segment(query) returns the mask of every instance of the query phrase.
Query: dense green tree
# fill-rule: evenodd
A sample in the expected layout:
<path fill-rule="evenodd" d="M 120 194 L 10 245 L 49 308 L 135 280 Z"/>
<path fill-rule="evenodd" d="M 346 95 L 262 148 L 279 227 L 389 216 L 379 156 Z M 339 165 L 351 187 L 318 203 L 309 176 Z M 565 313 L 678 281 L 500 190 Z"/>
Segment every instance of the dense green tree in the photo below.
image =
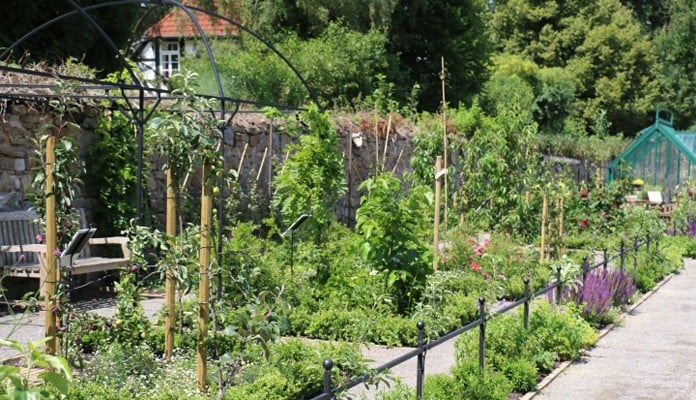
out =
<path fill-rule="evenodd" d="M 485 35 L 485 11 L 484 2 L 477 0 L 452 1 L 442 0 L 401 0 L 394 10 L 389 33 L 388 51 L 399 59 L 394 68 L 397 72 L 390 78 L 401 88 L 407 88 L 417 82 L 420 86 L 420 106 L 425 109 L 434 110 L 441 106 L 441 58 L 444 57 L 447 72 L 446 79 L 447 101 L 452 104 L 469 101 L 480 88 L 485 79 L 490 47 Z"/>
<path fill-rule="evenodd" d="M 606 114 L 615 132 L 634 133 L 648 124 L 659 92 L 657 60 L 652 43 L 634 18 L 631 10 L 616 0 L 570 1 L 548 0 L 543 1 L 511 0 L 497 6 L 490 28 L 499 50 L 531 59 L 541 67 L 553 67 L 562 68 L 576 80 L 575 90 L 579 101 L 576 106 L 581 112 L 589 131 L 599 115 Z"/>
<path fill-rule="evenodd" d="M 696 3 L 690 0 L 671 0 L 670 5 L 670 14 L 669 23 L 661 30 L 656 39 L 656 44 L 659 56 L 664 66 L 662 79 L 665 87 L 665 95 L 668 107 L 676 113 L 675 118 L 677 124 L 682 128 L 694 128 L 696 124 L 696 68 L 696 50 L 691 44 L 696 41 Z"/>
<path fill-rule="evenodd" d="M 16 59 L 21 58 L 25 61 L 39 61 L 58 62 L 73 57 L 103 72 L 108 72 L 122 69 L 123 65 L 117 57 L 115 52 L 85 18 L 78 14 L 67 18 L 37 33 L 14 50 L 12 55 Z M 36 1 L 6 0 L 2 3 L 4 15 L 3 28 L 0 32 L 0 48 L 6 48 L 36 27 L 54 18 L 75 10 L 68 1 L 52 1 L 46 0 Z M 140 32 L 134 32 L 135 24 L 143 13 L 143 9 L 136 5 L 123 5 L 116 7 L 105 7 L 88 12 L 105 31 L 120 50 L 125 50 L 132 38 L 137 36 Z M 81 6 L 86 6 L 101 3 L 103 0 L 83 0 L 78 2 Z"/>

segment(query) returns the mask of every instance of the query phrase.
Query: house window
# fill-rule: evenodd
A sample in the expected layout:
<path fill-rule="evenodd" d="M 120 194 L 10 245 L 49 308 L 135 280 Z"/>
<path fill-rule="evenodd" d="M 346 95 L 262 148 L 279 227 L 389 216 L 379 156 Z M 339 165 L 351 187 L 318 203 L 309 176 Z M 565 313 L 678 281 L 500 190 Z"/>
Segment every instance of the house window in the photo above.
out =
<path fill-rule="evenodd" d="M 173 73 L 179 70 L 180 46 L 178 42 L 163 42 L 161 46 L 160 57 L 160 62 L 161 72 L 162 76 L 166 77 L 170 77 Z"/>

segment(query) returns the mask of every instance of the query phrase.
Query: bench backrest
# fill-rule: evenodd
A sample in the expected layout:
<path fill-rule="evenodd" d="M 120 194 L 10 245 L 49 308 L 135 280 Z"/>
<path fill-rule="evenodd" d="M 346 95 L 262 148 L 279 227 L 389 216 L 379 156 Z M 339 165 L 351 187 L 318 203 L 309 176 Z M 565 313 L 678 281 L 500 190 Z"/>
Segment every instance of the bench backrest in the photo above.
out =
<path fill-rule="evenodd" d="M 38 243 L 36 238 L 38 234 L 42 234 L 40 225 L 37 221 L 38 217 L 34 210 L 26 210 L 22 211 L 0 212 L 0 246 L 5 245 L 15 245 L 34 244 Z M 9 266 L 17 264 L 22 253 L 16 253 L 0 252 L 0 266 Z M 37 254 L 31 252 L 23 253 L 24 259 L 20 262 L 32 264 L 38 263 Z M 78 209 L 79 218 L 81 227 L 86 227 L 86 218 L 84 209 Z M 86 246 L 80 254 L 81 258 L 91 256 L 89 246 Z"/>
<path fill-rule="evenodd" d="M 0 212 L 0 245 L 16 245 L 33 244 L 37 243 L 36 237 L 40 233 L 40 226 L 36 221 L 37 215 L 34 210 L 24 211 Z M 20 253 L 12 253 L 0 252 L 0 266 L 11 266 L 19 262 Z M 24 263 L 38 263 L 35 253 L 28 252 L 24 254 Z"/>

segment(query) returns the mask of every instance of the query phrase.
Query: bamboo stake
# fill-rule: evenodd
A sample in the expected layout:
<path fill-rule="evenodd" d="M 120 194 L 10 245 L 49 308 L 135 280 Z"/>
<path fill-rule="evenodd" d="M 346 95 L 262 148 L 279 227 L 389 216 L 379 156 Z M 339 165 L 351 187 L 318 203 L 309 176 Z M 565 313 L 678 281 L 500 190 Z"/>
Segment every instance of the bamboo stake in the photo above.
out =
<path fill-rule="evenodd" d="M 434 228 L 433 251 L 433 269 L 436 270 L 438 269 L 439 243 L 439 235 L 440 213 L 440 197 L 441 185 L 439 177 L 439 173 L 442 168 L 442 156 L 437 156 L 435 164 L 435 197 L 434 220 Z"/>
<path fill-rule="evenodd" d="M 559 255 L 558 253 L 559 260 L 563 255 L 563 243 L 562 239 L 564 235 L 564 199 L 561 197 L 559 200 L 559 238 Z"/>
<path fill-rule="evenodd" d="M 268 149 L 270 149 L 270 155 L 268 164 L 267 187 L 269 199 L 272 195 L 272 177 L 273 165 L 272 167 L 273 159 L 273 136 L 274 126 L 273 121 L 271 121 L 269 127 Z"/>
<path fill-rule="evenodd" d="M 400 160 L 403 154 L 404 150 L 403 147 L 400 151 L 396 161 L 393 168 L 391 172 L 394 174 L 398 166 Z"/>
<path fill-rule="evenodd" d="M 377 106 L 375 103 L 375 113 L 374 126 L 374 130 L 376 145 L 375 150 L 376 162 L 375 169 L 377 169 L 378 168 L 380 164 L 379 159 L 379 141 L 378 120 L 378 113 Z"/>
<path fill-rule="evenodd" d="M 165 291 L 166 314 L 165 323 L 165 357 L 168 361 L 172 357 L 174 345 L 175 323 L 175 283 L 173 274 L 171 270 L 172 266 L 168 266 L 166 274 Z M 166 179 L 167 184 L 166 201 L 166 233 L 169 238 L 176 237 L 176 199 L 173 178 L 173 171 L 168 167 Z M 169 245 L 173 244 L 170 238 Z"/>
<path fill-rule="evenodd" d="M 445 71 L 444 57 L 441 57 L 441 73 L 440 75 L 442 87 L 442 103 L 443 125 L 443 137 L 444 149 L 443 168 L 447 170 L 448 154 L 448 142 L 447 138 L 446 115 L 446 106 L 445 85 L 446 69 Z M 448 216 L 448 178 L 446 173 L 444 179 L 445 204 L 444 215 L 444 229 L 447 230 Z"/>
<path fill-rule="evenodd" d="M 541 232 L 540 255 L 540 262 L 543 262 L 545 259 L 544 254 L 545 256 L 545 239 L 546 229 L 547 207 L 547 202 L 548 200 L 546 194 L 544 194 L 543 199 L 542 211 Z"/>
<path fill-rule="evenodd" d="M 264 151 L 262 159 L 257 173 L 256 179 L 257 183 L 259 179 L 262 172 L 265 161 L 267 156 L 268 148 L 265 148 Z"/>
<path fill-rule="evenodd" d="M 241 157 L 238 166 L 237 171 L 238 177 L 241 173 L 241 168 L 242 168 L 246 153 L 248 147 L 248 143 L 245 143 Z"/>
<path fill-rule="evenodd" d="M 391 128 L 392 120 L 392 113 L 389 114 L 389 115 L 385 137 L 385 142 L 384 146 L 382 163 L 381 170 L 384 171 L 385 166 L 386 162 L 386 158 L 389 140 L 389 133 Z"/>
<path fill-rule="evenodd" d="M 200 391 L 205 391 L 206 387 L 207 371 L 207 356 L 206 341 L 208 334 L 209 304 L 210 292 L 210 281 L 208 273 L 208 269 L 211 262 L 211 235 L 213 199 L 212 193 L 213 189 L 211 180 L 208 177 L 210 170 L 210 164 L 206 162 L 203 167 L 202 177 L 201 218 L 200 248 L 199 259 L 200 263 L 199 268 L 200 279 L 199 286 L 198 334 L 197 348 L 197 371 L 198 387 Z"/>
<path fill-rule="evenodd" d="M 46 224 L 46 265 L 45 282 L 42 282 L 44 291 L 45 307 L 44 313 L 45 323 L 45 337 L 50 338 L 46 343 L 46 353 L 53 355 L 58 353 L 57 326 L 57 314 L 53 311 L 56 306 L 56 285 L 59 272 L 56 266 L 56 258 L 53 254 L 53 251 L 58 248 L 57 241 L 56 210 L 56 200 L 53 190 L 55 179 L 54 173 L 55 163 L 55 150 L 56 136 L 52 133 L 48 138 L 46 144 L 46 162 L 45 171 L 46 175 L 45 190 Z"/>

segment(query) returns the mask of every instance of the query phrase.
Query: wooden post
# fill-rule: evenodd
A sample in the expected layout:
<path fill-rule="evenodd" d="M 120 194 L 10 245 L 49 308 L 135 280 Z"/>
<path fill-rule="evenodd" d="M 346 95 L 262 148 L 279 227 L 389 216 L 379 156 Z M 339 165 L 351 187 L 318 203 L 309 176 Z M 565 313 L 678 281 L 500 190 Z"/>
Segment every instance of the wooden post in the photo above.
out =
<path fill-rule="evenodd" d="M 46 176 L 45 187 L 46 229 L 46 271 L 44 277 L 44 282 L 39 283 L 42 288 L 45 304 L 44 314 L 45 320 L 45 337 L 50 338 L 46 343 L 46 352 L 54 356 L 58 351 L 58 341 L 56 336 L 57 330 L 57 315 L 54 309 L 57 305 L 55 297 L 56 295 L 56 285 L 59 272 L 56 266 L 56 258 L 53 253 L 58 247 L 57 240 L 56 213 L 56 198 L 53 192 L 54 183 L 55 151 L 56 136 L 52 133 L 48 138 L 46 144 L 46 161 L 45 172 Z"/>
<path fill-rule="evenodd" d="M 199 259 L 200 263 L 199 268 L 200 279 L 199 286 L 198 334 L 197 349 L 197 378 L 199 390 L 204 391 L 206 387 L 207 371 L 207 358 L 206 341 L 208 334 L 209 304 L 210 292 L 210 282 L 208 272 L 211 261 L 211 247 L 213 190 L 211 181 L 208 177 L 210 169 L 210 164 L 206 162 L 203 167 L 202 177 L 201 218 L 200 248 Z"/>
<path fill-rule="evenodd" d="M 438 270 L 439 242 L 439 235 L 440 213 L 440 197 L 441 185 L 440 180 L 438 175 L 442 168 L 442 156 L 437 156 L 435 166 L 435 197 L 434 220 L 434 229 L 433 252 L 433 269 Z"/>
<path fill-rule="evenodd" d="M 381 167 L 381 171 L 383 172 L 385 167 L 387 151 L 388 147 L 389 137 L 389 133 L 391 129 L 392 119 L 392 113 L 390 112 L 388 119 L 388 121 L 385 136 L 385 142 L 384 146 L 382 163 Z"/>
<path fill-rule="evenodd" d="M 443 168 L 447 170 L 448 156 L 448 145 L 446 121 L 446 107 L 445 84 L 445 80 L 446 74 L 444 62 L 444 57 L 441 57 L 441 71 L 440 75 L 442 87 L 442 104 L 443 126 L 443 140 L 444 146 Z M 445 206 L 444 211 L 444 229 L 447 230 L 448 216 L 448 181 L 447 174 L 445 174 L 444 177 Z"/>
<path fill-rule="evenodd" d="M 172 266 L 168 266 L 166 274 L 165 291 L 166 314 L 165 323 L 165 356 L 167 360 L 171 359 L 173 353 L 175 329 L 175 288 L 175 283 L 173 274 L 171 270 Z M 166 179 L 167 188 L 166 197 L 166 233 L 168 237 L 172 238 L 176 236 L 176 199 L 173 178 L 173 171 L 168 167 Z"/>
<path fill-rule="evenodd" d="M 564 199 L 561 197 L 559 200 L 559 227 L 558 238 L 559 240 L 558 254 L 559 260 L 563 255 L 563 247 L 564 225 Z"/>
<path fill-rule="evenodd" d="M 273 165 L 272 167 L 273 159 L 273 135 L 274 125 L 272 120 L 269 125 L 269 129 L 268 148 L 270 153 L 269 156 L 268 168 L 267 177 L 267 186 L 268 196 L 269 202 L 272 195 L 272 177 Z"/>
<path fill-rule="evenodd" d="M 544 256 L 545 252 L 545 240 L 546 226 L 548 199 L 546 194 L 544 194 L 543 199 L 542 211 L 541 232 L 540 255 L 540 262 L 543 262 L 545 258 Z"/>

